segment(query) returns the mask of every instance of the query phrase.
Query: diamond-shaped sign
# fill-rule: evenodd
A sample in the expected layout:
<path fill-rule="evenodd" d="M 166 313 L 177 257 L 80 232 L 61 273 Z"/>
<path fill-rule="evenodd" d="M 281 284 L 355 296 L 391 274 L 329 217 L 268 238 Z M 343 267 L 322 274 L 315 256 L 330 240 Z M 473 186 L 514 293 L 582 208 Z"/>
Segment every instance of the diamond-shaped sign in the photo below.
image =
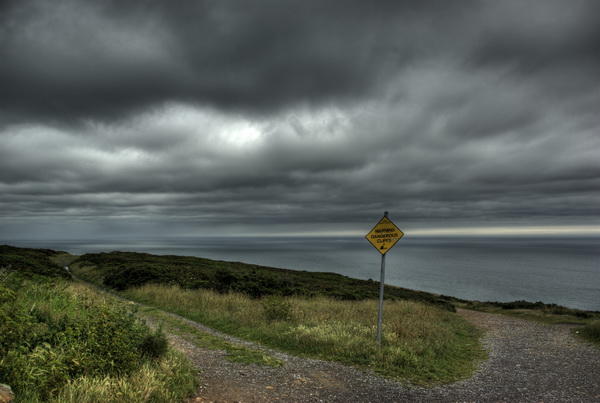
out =
<path fill-rule="evenodd" d="M 366 235 L 366 239 L 383 255 L 393 247 L 404 234 L 402 231 L 385 216 L 384 216 L 374 228 Z"/>

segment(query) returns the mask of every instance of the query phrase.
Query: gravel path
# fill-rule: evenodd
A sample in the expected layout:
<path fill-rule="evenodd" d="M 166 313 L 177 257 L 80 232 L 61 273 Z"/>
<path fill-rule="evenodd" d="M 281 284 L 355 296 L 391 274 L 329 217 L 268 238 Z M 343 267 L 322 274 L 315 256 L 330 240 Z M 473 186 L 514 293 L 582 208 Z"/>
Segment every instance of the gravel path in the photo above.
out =
<path fill-rule="evenodd" d="M 579 341 L 571 333 L 572 325 L 544 325 L 503 316 L 464 310 L 458 313 L 485 330 L 484 345 L 489 354 L 489 359 L 483 363 L 471 379 L 435 388 L 409 387 L 338 363 L 301 358 L 269 350 L 269 354 L 286 362 L 281 368 L 231 363 L 224 358 L 225 352 L 199 348 L 178 336 L 170 335 L 173 344 L 188 356 L 200 372 L 201 385 L 197 394 L 190 402 L 423 402 L 600 402 L 600 350 Z M 254 348 L 260 347 L 221 334 L 196 323 L 180 318 L 199 329 Z"/>

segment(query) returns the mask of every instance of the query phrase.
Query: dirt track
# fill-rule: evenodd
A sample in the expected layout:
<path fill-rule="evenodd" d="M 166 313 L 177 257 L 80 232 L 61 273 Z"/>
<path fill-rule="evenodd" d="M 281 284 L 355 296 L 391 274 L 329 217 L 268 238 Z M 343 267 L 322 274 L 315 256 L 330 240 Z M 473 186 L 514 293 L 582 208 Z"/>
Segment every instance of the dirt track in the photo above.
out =
<path fill-rule="evenodd" d="M 301 358 L 269 350 L 270 354 L 286 362 L 281 368 L 231 363 L 224 358 L 225 352 L 200 348 L 178 336 L 171 336 L 174 345 L 188 356 L 200 372 L 201 386 L 196 397 L 190 400 L 198 402 L 446 402 L 600 402 L 600 350 L 577 340 L 571 333 L 572 325 L 543 325 L 503 316 L 463 310 L 458 313 L 485 330 L 484 345 L 490 356 L 471 379 L 435 388 L 409 387 L 337 363 Z M 193 322 L 187 321 L 200 329 L 242 344 L 260 347 L 220 334 Z"/>

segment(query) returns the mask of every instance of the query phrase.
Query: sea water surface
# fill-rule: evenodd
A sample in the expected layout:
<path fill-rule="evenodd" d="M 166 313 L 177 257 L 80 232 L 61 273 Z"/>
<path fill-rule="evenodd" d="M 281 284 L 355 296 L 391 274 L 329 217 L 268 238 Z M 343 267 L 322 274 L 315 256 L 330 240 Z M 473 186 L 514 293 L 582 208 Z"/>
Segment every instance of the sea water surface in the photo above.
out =
<path fill-rule="evenodd" d="M 580 309 L 600 311 L 600 237 L 415 237 L 405 236 L 386 254 L 385 283 L 393 285 L 471 300 L 508 302 L 516 300 L 539 301 Z M 151 239 L 35 241 L 0 241 L 15 246 L 60 250 L 75 254 L 117 251 L 131 251 L 165 255 L 195 256 L 218 260 L 233 261 L 297 270 L 333 272 L 360 279 L 380 280 L 381 254 L 363 237 L 218 237 L 208 238 Z"/>

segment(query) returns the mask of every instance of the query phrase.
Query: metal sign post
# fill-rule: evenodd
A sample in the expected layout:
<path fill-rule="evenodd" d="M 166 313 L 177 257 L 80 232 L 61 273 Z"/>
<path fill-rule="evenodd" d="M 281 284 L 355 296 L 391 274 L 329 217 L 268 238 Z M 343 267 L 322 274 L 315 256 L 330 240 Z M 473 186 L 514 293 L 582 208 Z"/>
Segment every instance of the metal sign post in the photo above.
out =
<path fill-rule="evenodd" d="M 377 339 L 377 343 L 381 344 L 382 334 L 383 307 L 384 296 L 385 274 L 385 259 L 386 255 L 382 253 L 381 260 L 381 264 L 380 287 L 379 303 L 378 316 Z"/>
<path fill-rule="evenodd" d="M 401 230 L 392 223 L 388 218 L 388 212 L 385 212 L 383 217 L 378 223 L 366 236 L 367 240 L 382 254 L 381 266 L 380 287 L 378 320 L 377 341 L 381 345 L 382 337 L 383 302 L 384 296 L 385 274 L 385 258 L 386 254 L 398 241 L 404 234 Z"/>

